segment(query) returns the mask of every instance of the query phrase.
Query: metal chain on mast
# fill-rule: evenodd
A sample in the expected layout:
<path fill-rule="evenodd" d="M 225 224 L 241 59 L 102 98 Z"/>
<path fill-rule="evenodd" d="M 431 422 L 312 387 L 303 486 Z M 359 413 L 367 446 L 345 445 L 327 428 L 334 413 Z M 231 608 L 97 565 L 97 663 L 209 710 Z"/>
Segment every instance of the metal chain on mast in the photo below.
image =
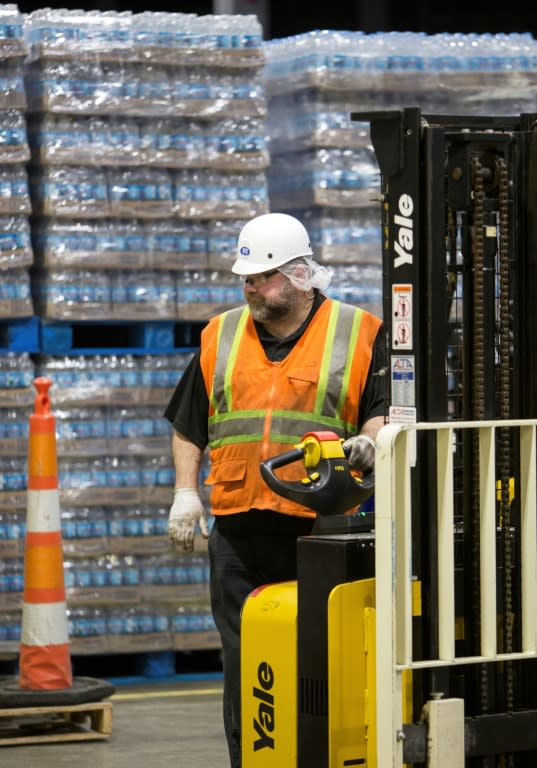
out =
<path fill-rule="evenodd" d="M 508 184 L 508 171 L 506 161 L 502 158 L 497 161 L 497 169 L 499 181 L 499 373 L 498 380 L 499 402 L 499 419 L 507 419 L 511 418 L 509 314 L 510 287 L 509 282 L 509 229 Z M 508 428 L 499 428 L 498 433 L 498 458 L 499 478 L 501 487 L 499 528 L 502 533 L 503 561 L 504 578 L 503 583 L 503 651 L 511 654 L 513 650 L 513 595 L 512 591 L 513 543 L 509 484 L 510 476 L 510 432 Z M 514 712 L 514 678 L 512 661 L 505 664 L 505 703 L 507 712 Z M 511 754 L 506 757 L 508 766 L 514 765 L 514 756 Z"/>
<path fill-rule="evenodd" d="M 473 237 L 472 241 L 473 275 L 472 372 L 472 420 L 483 420 L 485 416 L 485 349 L 484 306 L 484 197 L 483 168 L 479 157 L 474 155 L 471 160 L 473 203 Z M 474 430 L 473 441 L 472 472 L 472 547 L 473 563 L 480 563 L 480 523 L 479 438 Z M 480 713 L 485 714 L 488 710 L 488 668 L 483 664 L 478 668 Z M 475 568 L 472 574 L 472 587 L 474 615 L 480 617 L 480 575 L 479 568 Z M 479 618 L 475 621 L 474 642 L 474 650 L 479 653 L 480 641 L 481 623 Z M 483 768 L 487 768 L 489 759 L 483 758 L 481 762 Z"/>

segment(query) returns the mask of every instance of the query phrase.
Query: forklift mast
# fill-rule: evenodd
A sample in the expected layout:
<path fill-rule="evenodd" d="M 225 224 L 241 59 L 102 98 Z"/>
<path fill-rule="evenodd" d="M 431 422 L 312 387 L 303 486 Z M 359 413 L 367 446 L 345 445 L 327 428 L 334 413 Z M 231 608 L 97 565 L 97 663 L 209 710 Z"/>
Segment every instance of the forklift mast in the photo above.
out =
<path fill-rule="evenodd" d="M 535 326 L 531 311 L 537 290 L 535 274 L 537 255 L 537 114 L 517 117 L 455 117 L 422 115 L 418 108 L 353 115 L 354 120 L 370 119 L 371 136 L 381 174 L 381 187 L 384 289 L 383 306 L 390 358 L 391 408 L 410 409 L 391 416 L 422 421 L 477 418 L 523 418 L 537 414 L 536 346 L 532 339 Z"/>
<path fill-rule="evenodd" d="M 353 120 L 370 122 L 370 134 L 380 170 L 383 268 L 383 309 L 387 343 L 386 376 L 390 383 L 390 423 L 409 423 L 531 419 L 537 417 L 537 113 L 510 117 L 424 115 L 418 107 L 391 111 L 353 114 Z M 469 430 L 454 431 L 453 459 L 454 471 L 455 603 L 457 622 L 457 654 L 463 657 L 475 654 L 480 635 L 479 510 L 479 446 Z M 415 674 L 413 685 L 414 711 L 418 713 L 433 691 L 463 698 L 466 715 L 512 717 L 517 710 L 537 710 L 537 677 L 534 663 L 509 664 L 448 666 Z M 437 446 L 431 431 L 415 431 L 415 458 L 411 481 L 413 507 L 411 524 L 413 577 L 422 584 L 422 615 L 413 641 L 417 658 L 435 658 L 438 652 L 438 577 L 437 524 L 431 499 L 437 498 L 436 477 Z M 496 527 L 499 645 L 506 650 L 519 646 L 520 531 L 519 442 L 508 427 L 495 430 L 496 481 L 497 485 Z M 492 756 L 475 758 L 475 766 L 536 766 L 535 738 L 521 731 L 516 753 L 497 757 L 503 748 L 498 718 L 483 732 Z"/>

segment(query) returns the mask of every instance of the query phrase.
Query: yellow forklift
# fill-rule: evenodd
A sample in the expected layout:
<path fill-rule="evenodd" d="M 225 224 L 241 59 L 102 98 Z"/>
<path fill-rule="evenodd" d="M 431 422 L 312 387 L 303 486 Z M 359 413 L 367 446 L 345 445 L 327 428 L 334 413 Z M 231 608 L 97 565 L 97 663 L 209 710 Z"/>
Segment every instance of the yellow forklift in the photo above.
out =
<path fill-rule="evenodd" d="M 242 610 L 242 768 L 396 768 L 406 765 L 451 768 L 537 768 L 537 507 L 536 472 L 537 376 L 537 114 L 502 118 L 423 115 L 418 108 L 352 115 L 359 123 L 368 120 L 381 175 L 381 222 L 383 246 L 383 308 L 387 342 L 386 368 L 380 371 L 389 388 L 389 424 L 379 433 L 374 477 L 358 482 L 349 471 L 340 441 L 331 433 L 306 434 L 293 450 L 262 465 L 262 479 L 280 494 L 299 500 L 318 512 L 314 533 L 298 540 L 298 581 L 269 585 L 250 594 Z M 304 478 L 295 484 L 280 482 L 277 469 L 290 461 L 304 461 Z M 364 502 L 374 489 L 374 509 L 364 513 Z M 358 506 L 354 514 L 342 514 L 350 499 Z"/>

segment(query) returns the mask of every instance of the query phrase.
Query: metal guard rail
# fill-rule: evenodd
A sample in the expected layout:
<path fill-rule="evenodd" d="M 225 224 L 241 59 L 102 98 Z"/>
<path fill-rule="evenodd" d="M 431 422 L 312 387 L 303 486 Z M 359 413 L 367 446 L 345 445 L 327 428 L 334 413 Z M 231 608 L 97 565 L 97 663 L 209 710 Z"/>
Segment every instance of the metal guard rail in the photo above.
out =
<path fill-rule="evenodd" d="M 520 659 L 537 658 L 537 571 L 536 420 L 504 420 L 497 421 L 388 424 L 378 433 L 375 469 L 376 613 L 377 638 L 376 665 L 377 768 L 398 768 L 403 765 L 402 674 L 404 670 Z M 437 433 L 438 595 L 438 626 L 439 650 L 437 659 L 413 660 L 412 653 L 411 471 L 416 432 L 433 429 Z M 453 448 L 455 433 L 467 429 L 477 430 L 479 439 L 480 520 L 481 642 L 480 654 L 468 657 L 455 656 L 454 537 Z M 521 650 L 509 654 L 497 652 L 496 569 L 496 492 L 495 429 L 520 427 L 520 497 L 521 617 L 522 635 Z"/>

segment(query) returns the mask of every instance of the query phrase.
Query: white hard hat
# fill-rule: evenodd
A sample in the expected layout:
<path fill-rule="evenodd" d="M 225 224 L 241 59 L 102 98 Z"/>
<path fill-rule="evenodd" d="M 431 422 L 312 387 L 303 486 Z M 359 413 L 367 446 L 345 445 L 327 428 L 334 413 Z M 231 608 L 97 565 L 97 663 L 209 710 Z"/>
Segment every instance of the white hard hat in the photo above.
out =
<path fill-rule="evenodd" d="M 281 213 L 268 213 L 254 218 L 243 227 L 239 235 L 237 250 L 237 258 L 231 269 L 235 274 L 244 275 L 255 275 L 276 268 L 298 257 L 313 255 L 308 234 L 302 223 L 292 216 Z"/>

